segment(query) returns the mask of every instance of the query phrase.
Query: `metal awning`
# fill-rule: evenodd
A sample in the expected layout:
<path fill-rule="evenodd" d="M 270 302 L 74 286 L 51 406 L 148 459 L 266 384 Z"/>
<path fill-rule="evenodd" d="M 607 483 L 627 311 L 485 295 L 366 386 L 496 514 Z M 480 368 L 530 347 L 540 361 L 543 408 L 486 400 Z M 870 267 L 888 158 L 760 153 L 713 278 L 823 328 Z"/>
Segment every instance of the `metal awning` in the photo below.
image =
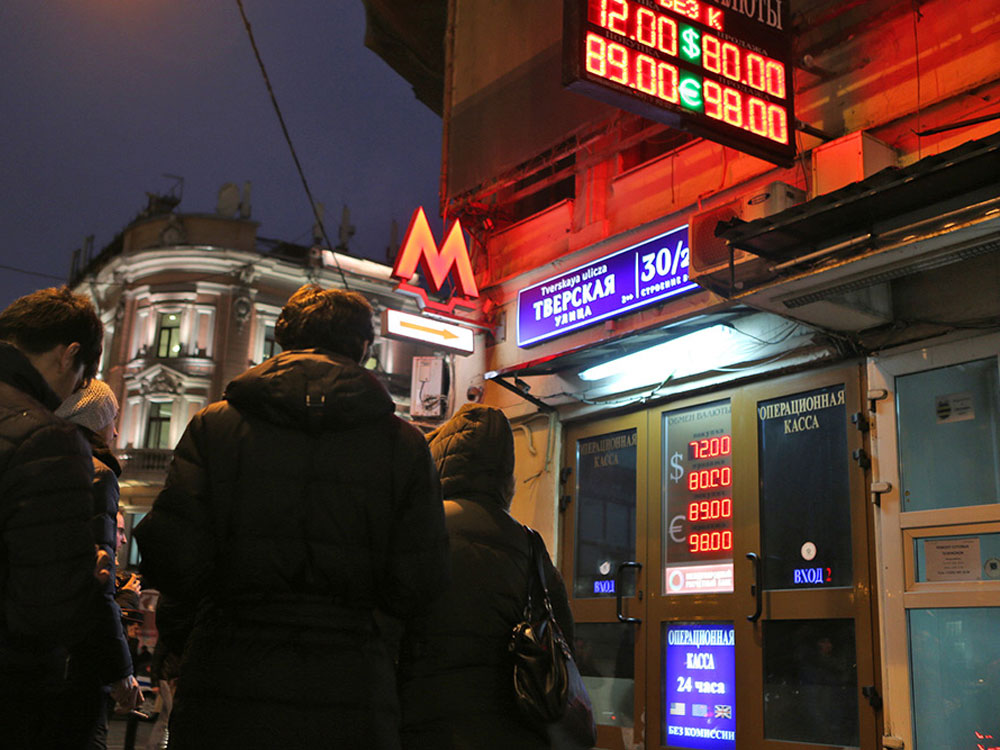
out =
<path fill-rule="evenodd" d="M 1000 196 L 1000 133 L 982 139 L 970 141 L 952 150 L 922 159 L 906 168 L 889 167 L 866 179 L 792 207 L 769 217 L 747 222 L 737 219 L 721 223 L 716 233 L 733 247 L 779 263 L 788 262 L 851 238 L 865 236 L 865 242 L 844 242 L 845 254 L 859 253 L 877 244 L 879 237 L 909 224 Z"/>

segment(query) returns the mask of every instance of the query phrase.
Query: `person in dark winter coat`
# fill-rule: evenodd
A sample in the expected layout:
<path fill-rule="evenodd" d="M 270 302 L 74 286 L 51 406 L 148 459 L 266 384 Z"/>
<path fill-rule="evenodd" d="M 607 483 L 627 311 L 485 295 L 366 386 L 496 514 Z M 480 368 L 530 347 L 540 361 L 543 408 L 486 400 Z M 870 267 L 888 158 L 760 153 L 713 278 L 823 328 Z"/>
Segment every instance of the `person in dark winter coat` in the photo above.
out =
<path fill-rule="evenodd" d="M 102 346 L 103 329 L 89 300 L 63 289 L 45 289 L 18 299 L 0 314 L 0 745 L 7 747 L 61 747 L 53 737 L 51 711 L 65 687 L 66 658 L 61 647 L 75 643 L 86 635 L 91 623 L 88 614 L 97 588 L 95 547 L 90 528 L 93 466 L 91 450 L 77 427 L 53 415 L 54 409 L 95 374 Z"/>
<path fill-rule="evenodd" d="M 436 472 L 421 431 L 396 417 L 390 395 L 372 374 L 360 366 L 373 339 L 372 308 L 359 293 L 305 286 L 289 298 L 276 325 L 276 341 L 286 350 L 233 380 L 226 389 L 225 400 L 196 413 L 177 447 L 164 489 L 133 534 L 141 552 L 144 581 L 178 603 L 196 611 L 193 628 L 186 641 L 169 728 L 171 750 L 218 747 L 389 749 L 399 748 L 398 703 L 393 663 L 373 617 L 376 607 L 399 619 L 419 613 L 448 583 L 447 539 Z M 182 619 L 184 606 L 178 606 L 172 615 Z"/>
<path fill-rule="evenodd" d="M 94 540 L 108 556 L 109 567 L 102 571 L 102 587 L 95 594 L 96 625 L 83 641 L 70 650 L 67 671 L 69 686 L 57 709 L 66 747 L 81 747 L 100 737 L 102 746 L 106 745 L 108 694 L 124 710 L 134 709 L 142 701 L 142 694 L 133 673 L 133 665 L 121 620 L 121 611 L 115 600 L 115 559 L 119 495 L 118 477 L 122 468 L 109 447 L 117 432 L 118 403 L 110 387 L 102 381 L 95 379 L 64 401 L 56 411 L 56 415 L 78 425 L 91 446 L 94 466 L 92 529 Z"/>
<path fill-rule="evenodd" d="M 512 628 L 522 619 L 530 581 L 537 575 L 532 567 L 530 546 L 524 527 L 508 513 L 514 493 L 514 454 L 512 429 L 502 410 L 468 403 L 428 438 L 441 479 L 454 583 L 427 615 L 409 624 L 404 635 L 400 660 L 401 701 L 403 712 L 403 745 L 406 750 L 539 750 L 549 747 L 548 741 L 521 717 L 514 698 L 512 665 L 508 651 Z M 574 625 L 562 579 L 546 553 L 543 565 L 554 612 L 568 642 L 572 645 Z"/>

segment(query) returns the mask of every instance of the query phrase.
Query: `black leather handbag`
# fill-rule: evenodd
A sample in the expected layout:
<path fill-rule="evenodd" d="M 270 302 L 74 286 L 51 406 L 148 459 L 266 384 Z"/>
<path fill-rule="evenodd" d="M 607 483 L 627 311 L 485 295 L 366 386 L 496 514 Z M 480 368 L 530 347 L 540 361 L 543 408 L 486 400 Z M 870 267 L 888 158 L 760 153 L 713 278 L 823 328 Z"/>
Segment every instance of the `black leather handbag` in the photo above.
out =
<path fill-rule="evenodd" d="M 593 747 L 596 741 L 596 730 L 591 702 L 568 645 L 554 616 L 545 580 L 542 560 L 544 545 L 538 532 L 525 527 L 531 548 L 532 560 L 529 570 L 528 599 L 521 622 L 515 624 L 509 646 L 513 661 L 513 680 L 516 701 L 523 715 L 548 736 L 553 750 L 583 750 Z M 540 587 L 541 597 L 533 596 L 533 590 Z"/>

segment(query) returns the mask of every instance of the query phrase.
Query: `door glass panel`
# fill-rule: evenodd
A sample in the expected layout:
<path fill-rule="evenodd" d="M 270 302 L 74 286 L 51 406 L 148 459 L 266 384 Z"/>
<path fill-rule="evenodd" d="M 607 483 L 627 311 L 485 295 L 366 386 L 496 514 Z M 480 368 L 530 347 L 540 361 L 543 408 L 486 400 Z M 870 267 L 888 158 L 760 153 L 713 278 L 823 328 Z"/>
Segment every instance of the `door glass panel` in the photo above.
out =
<path fill-rule="evenodd" d="M 662 591 L 668 594 L 733 592 L 732 445 L 730 402 L 726 401 L 663 413 L 662 501 L 664 510 L 662 535 L 663 565 Z"/>
<path fill-rule="evenodd" d="M 1000 532 L 951 536 L 921 537 L 914 539 L 914 554 L 916 562 L 916 582 L 1000 580 Z"/>
<path fill-rule="evenodd" d="M 734 628 L 732 623 L 696 622 L 692 623 L 664 623 L 662 627 L 663 664 L 661 745 L 699 750 L 733 750 L 735 746 L 735 674 Z"/>
<path fill-rule="evenodd" d="M 591 700 L 596 724 L 629 727 L 633 727 L 634 689 L 635 627 L 618 623 L 575 623 L 575 638 L 576 663 Z"/>
<path fill-rule="evenodd" d="M 619 563 L 635 560 L 636 508 L 637 430 L 633 428 L 582 439 L 577 442 L 577 492 L 574 597 L 615 597 L 615 577 Z M 634 575 L 627 575 L 621 583 L 623 596 L 633 596 L 635 588 Z"/>
<path fill-rule="evenodd" d="M 760 506 L 764 589 L 777 589 L 827 587 L 847 587 L 853 585 L 849 473 L 853 466 L 848 456 L 845 387 L 841 384 L 758 403 Z"/>
<path fill-rule="evenodd" d="M 857 747 L 859 743 L 858 693 L 854 622 L 850 619 L 822 620 L 773 620 L 763 622 L 764 692 L 764 729 L 766 738 L 771 739 Z"/>
<path fill-rule="evenodd" d="M 907 611 L 909 634 L 912 688 L 912 709 L 915 744 L 917 749 L 952 750 L 1000 746 L 1000 668 L 1000 639 L 996 638 L 1000 608 L 966 608 L 915 609 Z"/>
<path fill-rule="evenodd" d="M 997 362 L 991 358 L 897 377 L 896 381 L 900 480 L 904 511 L 922 510 L 997 503 L 1000 490 L 997 411 L 998 395 Z"/>

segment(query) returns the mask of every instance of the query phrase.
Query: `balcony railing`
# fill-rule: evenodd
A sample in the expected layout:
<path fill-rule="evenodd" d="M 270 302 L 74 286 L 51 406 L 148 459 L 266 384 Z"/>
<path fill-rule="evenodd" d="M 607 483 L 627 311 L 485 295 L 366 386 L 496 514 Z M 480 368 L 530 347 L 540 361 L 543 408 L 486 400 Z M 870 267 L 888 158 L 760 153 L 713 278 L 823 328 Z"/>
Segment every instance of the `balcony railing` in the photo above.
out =
<path fill-rule="evenodd" d="M 167 469 L 173 456 L 173 450 L 128 448 L 116 454 L 123 468 L 121 481 L 131 481 L 153 483 L 160 483 L 165 479 Z"/>

